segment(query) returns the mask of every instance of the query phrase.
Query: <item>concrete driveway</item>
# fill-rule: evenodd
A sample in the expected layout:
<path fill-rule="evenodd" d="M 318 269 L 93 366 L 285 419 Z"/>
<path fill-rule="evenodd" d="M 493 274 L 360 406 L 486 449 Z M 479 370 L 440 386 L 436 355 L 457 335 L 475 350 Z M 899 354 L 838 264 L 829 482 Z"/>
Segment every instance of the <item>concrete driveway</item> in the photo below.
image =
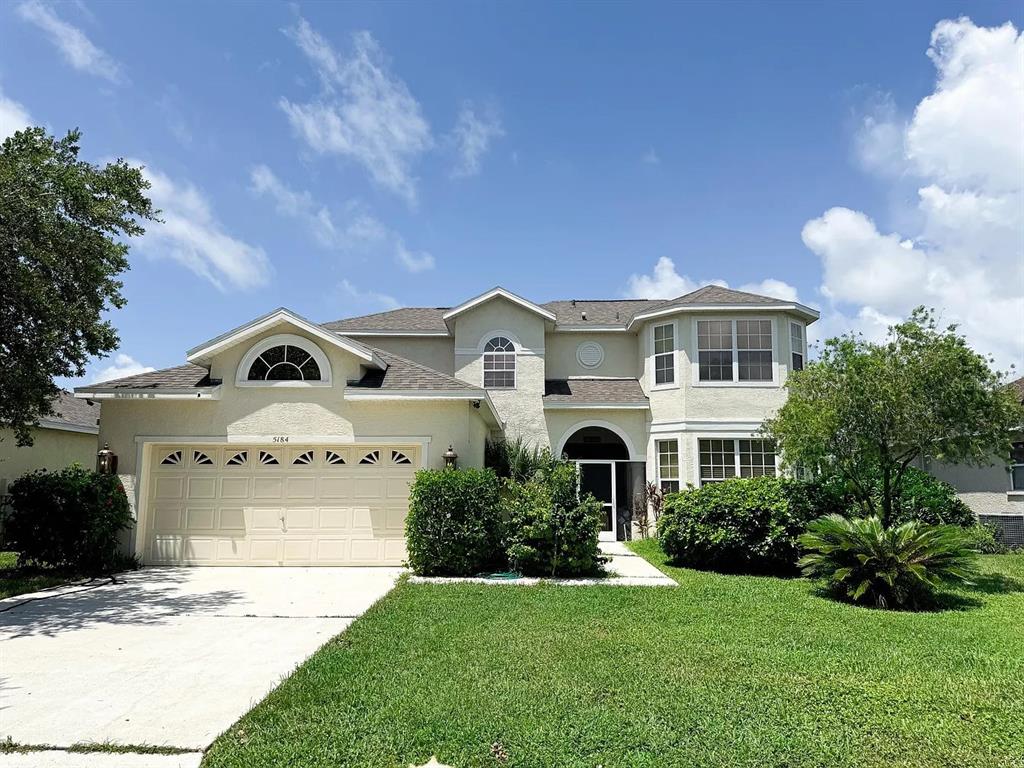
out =
<path fill-rule="evenodd" d="M 201 751 L 296 667 L 390 590 L 402 571 L 396 568 L 148 568 L 119 578 L 118 583 L 67 590 L 55 595 L 26 601 L 24 596 L 0 601 L 0 741 L 9 738 L 16 743 L 65 747 L 80 742 L 111 742 L 126 745 L 161 745 Z"/>

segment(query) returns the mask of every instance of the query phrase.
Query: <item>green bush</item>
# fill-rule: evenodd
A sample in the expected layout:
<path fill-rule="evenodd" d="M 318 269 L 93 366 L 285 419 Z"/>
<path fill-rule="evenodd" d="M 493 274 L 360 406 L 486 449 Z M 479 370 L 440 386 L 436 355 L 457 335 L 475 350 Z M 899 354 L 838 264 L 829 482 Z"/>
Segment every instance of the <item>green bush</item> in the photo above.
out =
<path fill-rule="evenodd" d="M 936 588 L 948 582 L 968 582 L 975 573 L 975 554 L 963 528 L 951 525 L 931 525 L 912 520 L 895 527 L 884 528 L 877 517 L 849 519 L 839 515 L 830 515 L 811 522 L 806 533 L 800 537 L 800 544 L 810 552 L 798 561 L 805 575 L 823 581 L 830 590 L 852 601 L 882 608 L 921 608 L 930 605 Z"/>
<path fill-rule="evenodd" d="M 422 470 L 417 472 L 411 488 L 406 530 L 409 565 L 418 575 L 471 575 L 503 566 L 498 477 L 490 470 L 468 469 Z"/>
<path fill-rule="evenodd" d="M 826 487 L 787 478 L 761 477 L 748 479 L 732 479 L 685 490 L 666 497 L 665 508 L 658 522 L 659 538 L 663 549 L 675 563 L 691 567 L 731 572 L 785 574 L 794 572 L 799 553 L 798 537 L 803 533 L 807 524 L 837 502 Z"/>
<path fill-rule="evenodd" d="M 120 552 L 119 538 L 133 523 L 128 500 L 121 482 L 116 476 L 104 475 L 74 465 L 56 472 L 41 470 L 24 475 L 9 486 L 10 507 L 3 521 L 4 547 L 19 553 L 19 565 L 35 565 L 70 569 L 80 573 L 96 574 L 122 569 L 133 562 Z"/>
<path fill-rule="evenodd" d="M 983 554 L 1006 554 L 1010 552 L 1010 548 L 1002 541 L 1002 535 L 996 526 L 978 523 L 972 526 L 964 529 L 965 540 L 969 547 Z"/>
<path fill-rule="evenodd" d="M 504 503 L 506 518 L 506 549 L 510 565 L 515 571 L 529 575 L 571 577 L 599 574 L 601 562 L 598 551 L 598 542 L 602 513 L 601 503 L 589 495 L 581 500 L 578 495 L 578 469 L 572 462 L 556 462 L 541 471 L 536 478 L 525 483 L 507 482 Z"/>
<path fill-rule="evenodd" d="M 902 480 L 900 495 L 895 499 L 890 527 L 913 520 L 933 525 L 955 525 L 966 528 L 975 525 L 977 521 L 975 514 L 957 495 L 953 486 L 913 467 L 909 467 Z M 863 516 L 870 511 L 861 507 L 843 478 L 833 477 L 819 480 L 815 482 L 832 501 L 821 511 L 821 515 L 834 513 L 849 514 L 853 509 L 856 516 Z M 872 495 L 876 511 L 882 508 L 882 479 L 877 473 L 872 481 Z"/>

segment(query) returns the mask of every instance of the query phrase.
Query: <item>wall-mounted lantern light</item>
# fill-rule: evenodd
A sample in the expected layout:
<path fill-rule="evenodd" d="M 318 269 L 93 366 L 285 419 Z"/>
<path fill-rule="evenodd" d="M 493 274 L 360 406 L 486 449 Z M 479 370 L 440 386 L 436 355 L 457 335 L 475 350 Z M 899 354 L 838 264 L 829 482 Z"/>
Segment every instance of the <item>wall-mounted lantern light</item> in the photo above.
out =
<path fill-rule="evenodd" d="M 117 467 L 117 455 L 109 449 L 109 444 L 104 442 L 104 448 L 97 453 L 97 473 L 105 475 L 111 475 L 116 473 Z"/>
<path fill-rule="evenodd" d="M 446 469 L 457 469 L 457 464 L 458 455 L 454 450 L 452 445 L 450 444 L 447 450 L 443 455 Z"/>

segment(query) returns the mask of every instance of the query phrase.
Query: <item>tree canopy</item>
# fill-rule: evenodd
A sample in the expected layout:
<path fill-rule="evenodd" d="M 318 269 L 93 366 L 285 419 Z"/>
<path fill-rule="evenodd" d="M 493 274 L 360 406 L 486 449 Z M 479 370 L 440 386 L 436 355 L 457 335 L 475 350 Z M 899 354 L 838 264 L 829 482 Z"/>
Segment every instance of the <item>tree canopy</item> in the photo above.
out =
<path fill-rule="evenodd" d="M 31 444 L 31 427 L 51 412 L 51 403 L 59 392 L 53 378 L 83 376 L 88 358 L 105 355 L 116 349 L 120 340 L 111 322 L 102 318 L 105 311 L 125 305 L 118 276 L 129 267 L 127 238 L 142 235 L 144 222 L 158 217 L 145 193 L 149 186 L 141 171 L 120 159 L 100 167 L 79 159 L 80 132 L 75 130 L 58 140 L 39 127 L 18 131 L 0 145 L 0 386 L 0 426 L 14 429 L 18 445 Z"/>
<path fill-rule="evenodd" d="M 872 343 L 852 334 L 826 341 L 819 360 L 788 376 L 788 401 L 765 427 L 766 434 L 776 441 L 786 463 L 822 473 L 833 473 L 845 479 L 866 513 L 879 515 L 887 526 L 908 468 L 919 457 L 954 463 L 989 464 L 999 456 L 1008 461 L 1012 431 L 1024 425 L 1024 409 L 999 372 L 981 355 L 972 350 L 953 324 L 940 330 L 933 312 L 919 306 L 906 321 L 891 327 L 884 343 Z M 880 477 L 882 509 L 877 509 L 872 489 Z"/>

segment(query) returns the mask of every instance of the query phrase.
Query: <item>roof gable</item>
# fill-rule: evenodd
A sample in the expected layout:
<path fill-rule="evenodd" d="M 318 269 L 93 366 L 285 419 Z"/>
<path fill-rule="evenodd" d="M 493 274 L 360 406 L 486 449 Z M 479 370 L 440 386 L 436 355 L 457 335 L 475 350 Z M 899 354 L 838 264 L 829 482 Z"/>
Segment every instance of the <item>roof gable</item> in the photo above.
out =
<path fill-rule="evenodd" d="M 383 368 L 385 364 L 374 352 L 364 345 L 333 332 L 298 315 L 285 308 L 279 308 L 271 312 L 208 341 L 188 351 L 185 358 L 191 363 L 203 364 L 209 362 L 213 356 L 228 348 L 285 323 L 300 329 L 312 336 L 333 346 L 343 349 L 359 358 L 372 367 Z"/>
<path fill-rule="evenodd" d="M 497 298 L 502 298 L 553 323 L 557 320 L 554 313 L 536 304 L 501 287 L 496 287 L 445 312 L 442 317 L 446 323 L 461 314 L 479 305 Z"/>

